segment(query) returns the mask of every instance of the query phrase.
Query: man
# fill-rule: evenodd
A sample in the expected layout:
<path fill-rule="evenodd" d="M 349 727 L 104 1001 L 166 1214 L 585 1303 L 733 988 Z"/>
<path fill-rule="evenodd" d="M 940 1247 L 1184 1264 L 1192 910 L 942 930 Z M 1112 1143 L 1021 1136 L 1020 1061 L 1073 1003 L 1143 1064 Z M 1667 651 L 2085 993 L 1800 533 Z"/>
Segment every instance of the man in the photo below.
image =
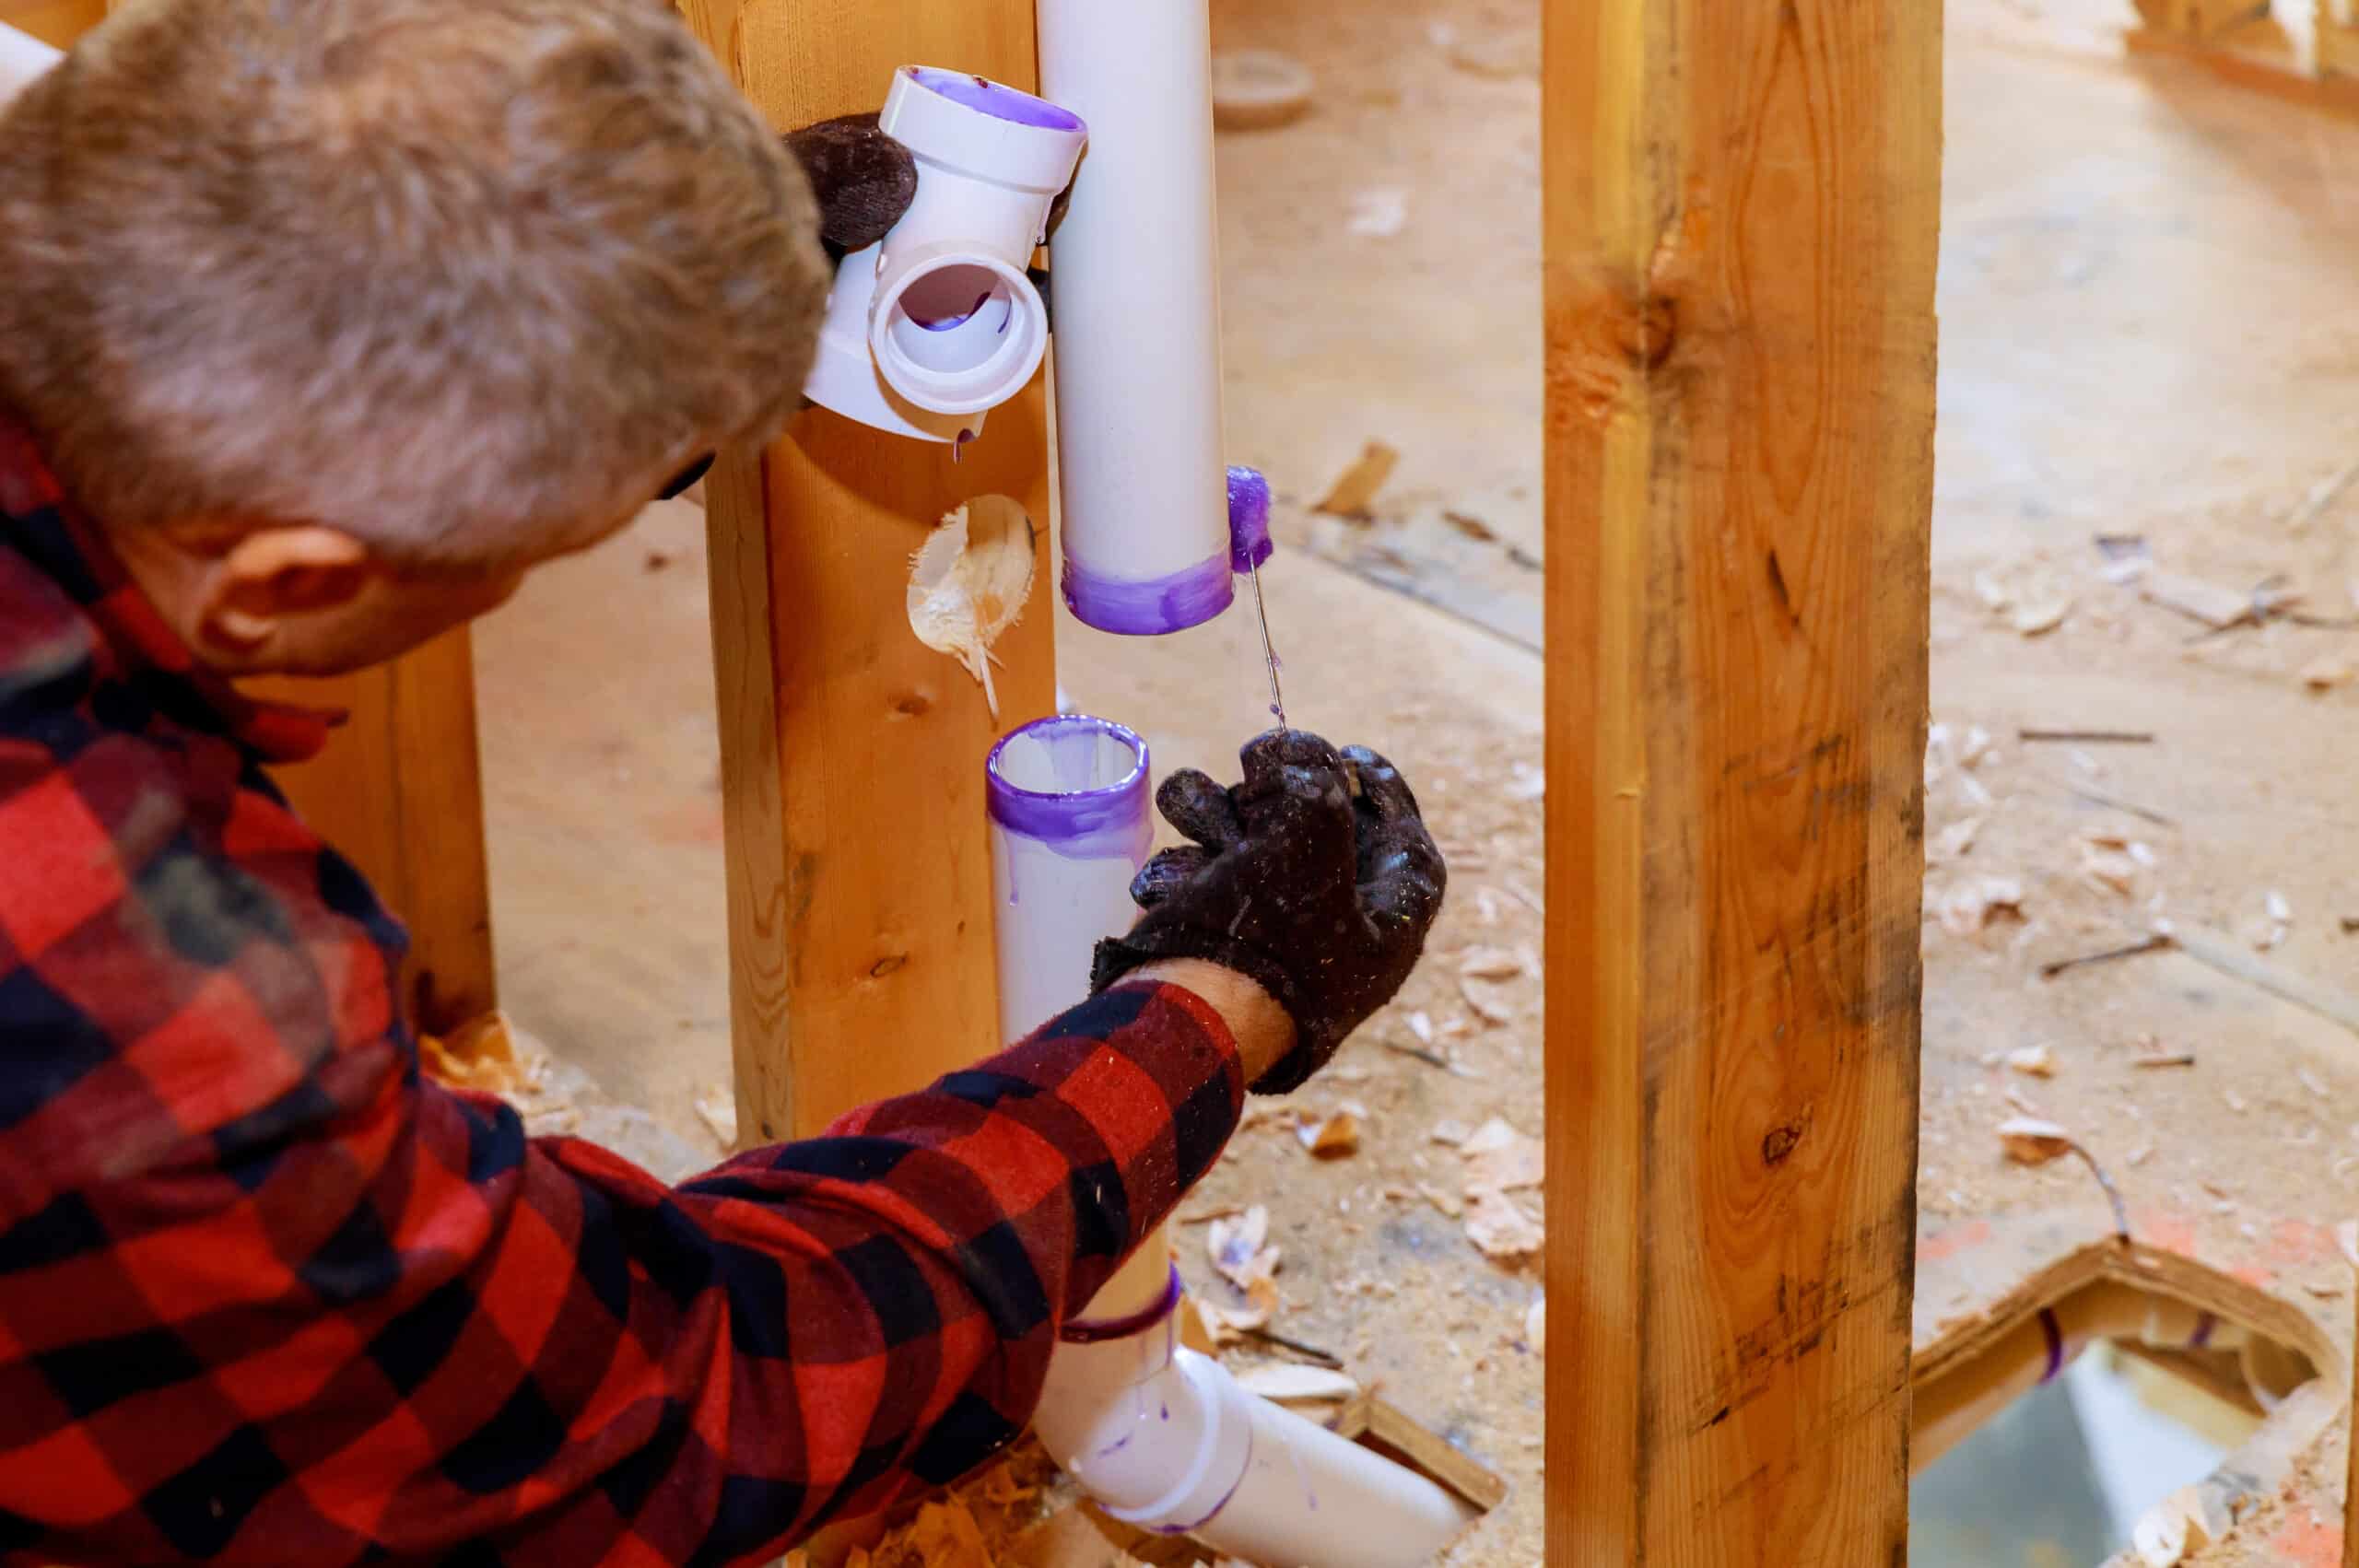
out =
<path fill-rule="evenodd" d="M 0 113 L 0 1562 L 718 1563 L 763 1560 L 816 1527 L 964 1473 L 1027 1420 L 1058 1329 L 1218 1154 L 1248 1088 L 1297 1084 L 1401 984 L 1439 903 L 1443 872 L 1405 782 L 1380 758 L 1287 731 L 1253 742 L 1236 790 L 1180 774 L 1163 798 L 1194 844 L 1150 868 L 1138 928 L 1099 953 L 1097 993 L 1006 1054 L 916 1094 L 854 1112 L 821 1140 L 751 1152 L 674 1189 L 590 1144 L 525 1138 L 507 1108 L 424 1082 L 393 983 L 403 936 L 359 876 L 288 812 L 263 769 L 323 743 L 321 718 L 241 700 L 231 678 L 366 666 L 499 603 L 531 567 L 607 537 L 703 452 L 769 437 L 793 409 L 827 282 L 819 238 L 864 244 L 907 204 L 910 170 L 874 134 L 839 123 L 803 138 L 810 182 L 665 7 L 651 0 L 159 0 L 120 15 Z"/>

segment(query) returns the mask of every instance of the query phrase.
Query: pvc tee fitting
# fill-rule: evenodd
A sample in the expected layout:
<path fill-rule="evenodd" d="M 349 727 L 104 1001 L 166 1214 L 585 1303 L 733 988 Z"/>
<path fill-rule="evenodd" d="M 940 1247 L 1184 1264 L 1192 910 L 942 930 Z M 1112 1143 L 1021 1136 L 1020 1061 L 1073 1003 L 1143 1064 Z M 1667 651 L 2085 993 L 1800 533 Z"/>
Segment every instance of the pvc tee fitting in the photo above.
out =
<path fill-rule="evenodd" d="M 1029 259 L 1043 239 L 1050 205 L 1072 178 L 1086 136 L 1081 119 L 1044 99 L 971 75 L 912 65 L 897 72 L 878 123 L 915 157 L 920 179 L 912 205 L 880 244 L 846 256 L 839 269 L 806 395 L 842 415 L 895 433 L 944 441 L 980 431 L 984 412 L 1019 392 L 1039 369 L 1048 345 L 1048 310 L 1028 277 Z"/>

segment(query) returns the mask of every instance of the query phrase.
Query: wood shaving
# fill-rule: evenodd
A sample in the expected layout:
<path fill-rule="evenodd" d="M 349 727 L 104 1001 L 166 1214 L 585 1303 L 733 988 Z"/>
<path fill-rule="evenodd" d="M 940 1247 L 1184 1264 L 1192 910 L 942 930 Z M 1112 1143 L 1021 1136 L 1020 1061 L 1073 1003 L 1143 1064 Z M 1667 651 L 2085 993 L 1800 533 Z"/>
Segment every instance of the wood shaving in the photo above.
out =
<path fill-rule="evenodd" d="M 2045 1045 L 2023 1047 L 2008 1052 L 2004 1059 L 2006 1065 L 2014 1071 L 2034 1077 L 2046 1078 L 2054 1076 L 2056 1067 L 2052 1055 Z"/>
<path fill-rule="evenodd" d="M 1033 585 L 1036 553 L 1033 525 L 1020 509 L 1003 497 L 983 497 L 948 512 L 912 557 L 906 596 L 907 615 L 913 634 L 927 647 L 956 658 L 982 687 L 992 717 L 999 712 L 991 671 L 993 645 L 1019 619 Z"/>
<path fill-rule="evenodd" d="M 2304 666 L 2300 673 L 2300 678 L 2305 686 L 2314 693 L 2323 693 L 2349 684 L 2359 677 L 2359 671 L 2350 661 L 2337 658 L 2328 657 L 2315 660 Z"/>
<path fill-rule="evenodd" d="M 1527 972 L 1526 959 L 1517 953 L 1499 947 L 1474 947 L 1467 950 L 1461 957 L 1460 975 L 1468 978 L 1500 981 L 1515 978 Z"/>
<path fill-rule="evenodd" d="M 1971 936 L 1984 930 L 1995 915 L 2021 919 L 2024 890 L 2018 879 L 1996 876 L 1967 877 L 1946 890 L 1934 901 L 1937 917 L 1943 929 L 1955 936 Z"/>
<path fill-rule="evenodd" d="M 2000 1124 L 1996 1131 L 2008 1156 L 2021 1164 L 2042 1164 L 2073 1150 L 2073 1141 L 2068 1130 L 2059 1124 L 2035 1117 L 2017 1116 Z"/>
<path fill-rule="evenodd" d="M 1540 1188 L 1544 1178 L 1544 1142 L 1520 1133 L 1499 1117 L 1488 1121 L 1461 1145 L 1461 1152 L 1467 1158 L 1465 1187 L 1470 1195 L 1484 1190 L 1496 1192 Z"/>
<path fill-rule="evenodd" d="M 2138 860 L 2125 850 L 2116 850 L 2083 842 L 2077 873 L 2083 882 L 2096 890 L 2124 896 L 2133 895 L 2138 887 L 2142 868 Z"/>
<path fill-rule="evenodd" d="M 1516 1009 L 1495 983 L 1461 976 L 1460 982 L 1460 989 L 1470 1010 L 1489 1025 L 1499 1026 L 1512 1023 L 1517 1015 Z"/>
<path fill-rule="evenodd" d="M 1362 1388 L 1358 1381 L 1344 1372 L 1297 1363 L 1277 1363 L 1243 1370 L 1236 1375 L 1237 1382 L 1246 1392 L 1280 1403 L 1345 1400 L 1357 1397 Z"/>
<path fill-rule="evenodd" d="M 1348 1102 L 1326 1117 L 1305 1116 L 1297 1120 L 1296 1131 L 1298 1140 L 1311 1155 L 1321 1160 L 1347 1157 L 1359 1150 L 1366 1115 L 1365 1108 Z"/>
<path fill-rule="evenodd" d="M 1544 1354 L 1546 1342 L 1545 1321 L 1546 1298 L 1543 1293 L 1535 1297 L 1525 1314 L 1522 1326 L 1522 1343 L 1535 1354 Z"/>
<path fill-rule="evenodd" d="M 1971 850 L 1983 824 L 1980 816 L 1969 816 L 1953 823 L 1937 834 L 1928 849 L 1928 860 L 1934 864 L 1947 864 L 1960 860 Z"/>
<path fill-rule="evenodd" d="M 1381 440 L 1368 440 L 1359 458 L 1336 479 L 1325 496 L 1312 509 L 1319 513 L 1362 520 L 1369 516 L 1371 507 L 1399 462 L 1400 451 Z M 1405 195 L 1402 216 L 1405 220 Z"/>
<path fill-rule="evenodd" d="M 1463 1228 L 1472 1242 L 1486 1256 L 1501 1259 L 1531 1255 L 1540 1250 L 1545 1238 L 1542 1222 L 1513 1198 L 1497 1191 L 1481 1190 L 1469 1193 Z"/>
<path fill-rule="evenodd" d="M 2015 605 L 2010 615 L 2011 625 L 2017 633 L 2027 638 L 2041 636 L 2055 630 L 2063 625 L 2073 608 L 2073 601 L 2068 594 L 2026 600 Z"/>
<path fill-rule="evenodd" d="M 1249 1208 L 1240 1216 L 1212 1221 L 1206 1241 L 1206 1251 L 1215 1269 L 1240 1291 L 1250 1293 L 1256 1285 L 1270 1282 L 1280 1263 L 1280 1248 L 1268 1242 L 1269 1213 L 1266 1206 L 1257 1204 Z"/>
<path fill-rule="evenodd" d="M 2254 595 L 2178 574 L 2151 571 L 2142 579 L 2140 595 L 2146 601 L 2182 614 L 2218 630 L 2242 625 L 2256 618 Z"/>
<path fill-rule="evenodd" d="M 1449 1147 L 1462 1147 L 1473 1135 L 1462 1122 L 1447 1118 L 1435 1124 L 1428 1135 L 1431 1141 Z"/>
<path fill-rule="evenodd" d="M 1430 1184 L 1420 1182 L 1416 1188 L 1417 1193 L 1430 1203 L 1447 1218 L 1454 1220 L 1461 1218 L 1464 1211 L 1464 1204 L 1459 1198 Z"/>
<path fill-rule="evenodd" d="M 734 1151 L 737 1144 L 739 1123 L 734 1090 L 727 1085 L 709 1084 L 698 1090 L 692 1100 L 692 1107 L 724 1152 Z"/>

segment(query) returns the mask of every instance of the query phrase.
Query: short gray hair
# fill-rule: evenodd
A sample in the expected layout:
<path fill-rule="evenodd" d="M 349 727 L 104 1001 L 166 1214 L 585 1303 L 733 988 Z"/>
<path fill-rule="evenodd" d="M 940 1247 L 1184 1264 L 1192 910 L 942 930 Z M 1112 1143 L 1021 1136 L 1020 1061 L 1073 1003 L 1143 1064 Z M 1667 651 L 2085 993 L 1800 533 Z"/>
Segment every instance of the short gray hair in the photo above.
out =
<path fill-rule="evenodd" d="M 142 0 L 109 21 L 0 113 L 0 398 L 31 427 L 76 501 L 117 529 L 193 521 L 331 524 L 401 563 L 455 566 L 528 558 L 611 527 L 701 450 L 769 436 L 797 404 L 828 281 L 808 183 L 773 135 L 663 0 Z"/>

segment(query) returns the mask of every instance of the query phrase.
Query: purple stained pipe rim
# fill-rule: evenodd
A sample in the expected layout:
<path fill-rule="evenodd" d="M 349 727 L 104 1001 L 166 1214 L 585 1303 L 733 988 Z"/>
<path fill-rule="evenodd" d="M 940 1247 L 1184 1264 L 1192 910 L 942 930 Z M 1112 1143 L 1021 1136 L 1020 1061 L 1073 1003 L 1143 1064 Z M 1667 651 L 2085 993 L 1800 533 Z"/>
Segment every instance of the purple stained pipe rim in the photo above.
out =
<path fill-rule="evenodd" d="M 1229 557 L 1224 553 L 1164 578 L 1142 580 L 1109 578 L 1091 571 L 1066 556 L 1060 586 L 1066 603 L 1080 621 L 1100 630 L 1128 636 L 1156 636 L 1181 631 L 1213 619 L 1228 607 L 1235 594 Z"/>
<path fill-rule="evenodd" d="M 1060 1331 L 1060 1340 L 1066 1343 L 1093 1344 L 1135 1337 L 1161 1325 L 1176 1310 L 1183 1295 L 1183 1282 L 1175 1263 L 1171 1269 L 1166 1289 L 1156 1302 L 1136 1313 L 1119 1318 L 1077 1318 L 1069 1319 Z"/>
<path fill-rule="evenodd" d="M 1132 729 L 1087 715 L 1055 715 L 1025 724 L 1003 736 L 989 754 L 985 767 L 987 809 L 992 820 L 1009 832 L 1058 847 L 1124 842 L 1135 837 L 1147 821 L 1151 800 L 1149 754 L 1145 742 Z M 1043 791 L 1017 786 L 1003 776 L 1001 764 L 1009 745 L 1019 738 L 1041 739 L 1078 733 L 1112 738 L 1130 749 L 1134 762 L 1122 778 L 1112 784 L 1068 791 Z"/>
<path fill-rule="evenodd" d="M 934 67 L 909 66 L 908 74 L 929 90 L 951 101 L 1014 123 L 1062 132 L 1085 131 L 1084 121 L 1070 111 L 1036 96 L 974 75 Z"/>

